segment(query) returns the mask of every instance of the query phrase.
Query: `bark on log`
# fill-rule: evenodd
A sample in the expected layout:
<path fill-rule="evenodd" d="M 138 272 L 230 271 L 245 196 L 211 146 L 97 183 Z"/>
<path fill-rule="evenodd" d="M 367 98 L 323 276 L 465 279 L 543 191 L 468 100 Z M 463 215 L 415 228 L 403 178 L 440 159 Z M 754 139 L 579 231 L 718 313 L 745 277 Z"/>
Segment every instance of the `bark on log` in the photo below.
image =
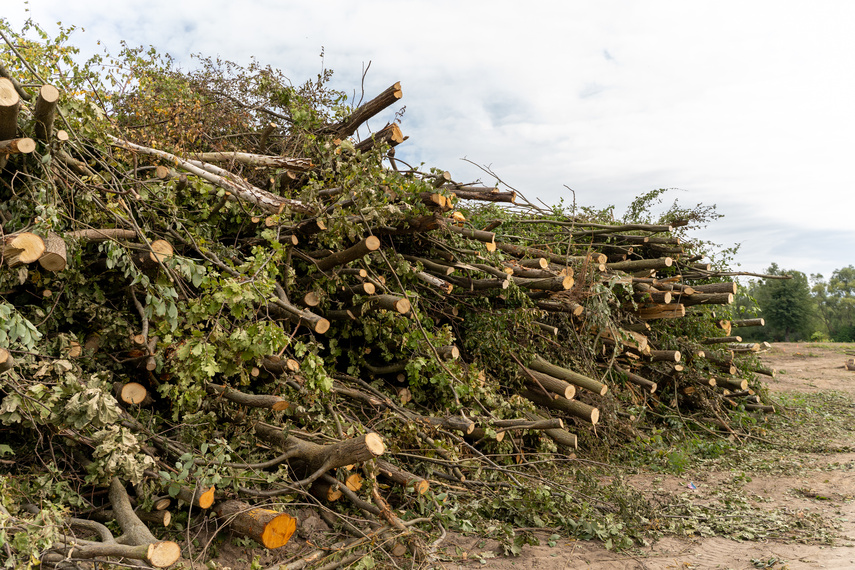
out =
<path fill-rule="evenodd" d="M 737 283 L 733 282 L 726 282 L 722 283 L 718 283 L 699 285 L 694 285 L 693 288 L 697 293 L 705 293 L 709 294 L 714 293 L 729 293 L 735 295 L 737 292 Z"/>
<path fill-rule="evenodd" d="M 730 377 L 714 376 L 715 381 L 717 386 L 725 387 L 734 390 L 743 390 L 743 391 L 748 389 L 748 381 L 745 379 Z"/>
<path fill-rule="evenodd" d="M 194 507 L 205 510 L 210 508 L 214 504 L 216 488 L 214 486 L 208 487 L 197 486 L 194 490 L 184 486 L 180 487 L 176 497 L 180 500 Z"/>
<path fill-rule="evenodd" d="M 15 361 L 13 357 L 9 351 L 4 348 L 0 348 L 0 373 L 2 373 L 12 369 L 15 365 Z"/>
<path fill-rule="evenodd" d="M 375 236 L 369 236 L 358 243 L 343 251 L 335 253 L 320 260 L 316 261 L 316 265 L 320 271 L 326 271 L 340 265 L 344 265 L 362 257 L 380 248 L 380 240 Z"/>
<path fill-rule="evenodd" d="M 534 391 L 541 388 L 550 392 L 568 399 L 574 399 L 577 387 L 570 383 L 545 373 L 540 372 L 529 368 L 523 368 L 526 382 Z"/>
<path fill-rule="evenodd" d="M 669 257 L 662 258 L 633 260 L 613 263 L 607 263 L 606 267 L 611 270 L 616 270 L 632 272 L 636 271 L 654 269 L 654 270 L 663 269 L 669 267 L 673 264 L 673 259 Z"/>
<path fill-rule="evenodd" d="M 664 350 L 652 350 L 650 356 L 651 360 L 654 362 L 680 362 L 681 358 L 681 354 L 680 351 Z"/>
<path fill-rule="evenodd" d="M 410 313 L 411 308 L 411 304 L 406 298 L 393 295 L 377 295 L 368 298 L 366 302 L 362 305 L 362 312 L 367 311 L 382 310 L 393 311 L 403 315 Z"/>
<path fill-rule="evenodd" d="M 742 327 L 765 326 L 765 318 L 753 318 L 751 319 L 747 319 L 735 320 L 731 321 L 731 325 L 735 327 Z"/>
<path fill-rule="evenodd" d="M 296 324 L 306 326 L 318 334 L 323 334 L 327 332 L 330 326 L 330 322 L 325 318 L 315 314 L 307 310 L 301 309 L 282 299 L 274 299 L 269 307 L 275 310 L 278 309 L 290 320 Z"/>
<path fill-rule="evenodd" d="M 208 383 L 206 387 L 208 391 L 219 395 L 228 400 L 237 404 L 249 407 L 269 409 L 275 411 L 281 411 L 289 408 L 289 402 L 283 398 L 273 395 L 248 394 L 229 387 L 212 383 Z"/>
<path fill-rule="evenodd" d="M 337 124 L 325 128 L 324 131 L 330 133 L 343 137 L 351 136 L 359 127 L 362 124 L 383 110 L 392 105 L 403 96 L 400 82 L 396 82 L 376 97 L 362 105 L 354 111 L 346 118 Z"/>
<path fill-rule="evenodd" d="M 454 225 L 446 225 L 448 230 L 464 237 L 484 243 L 488 251 L 492 252 L 496 250 L 495 233 L 472 229 L 458 227 Z"/>
<path fill-rule="evenodd" d="M 30 138 L 13 138 L 6 140 L 0 139 L 0 155 L 21 154 L 28 154 L 34 152 L 36 145 L 34 140 Z"/>
<path fill-rule="evenodd" d="M 273 168 L 296 172 L 301 172 L 309 170 L 314 167 L 310 160 L 303 158 L 292 158 L 281 156 L 272 156 L 239 152 L 209 152 L 205 153 L 199 153 L 192 155 L 195 160 L 206 162 L 216 162 L 239 163 L 257 167 L 262 167 Z"/>
<path fill-rule="evenodd" d="M 551 397 L 531 390 L 526 389 L 521 392 L 522 396 L 537 404 L 554 410 L 558 410 L 583 420 L 594 425 L 598 424 L 599 414 L 599 410 L 596 408 L 575 400 L 569 400 L 560 396 Z"/>
<path fill-rule="evenodd" d="M 30 232 L 22 232 L 17 234 L 6 236 L 2 243 L 2 255 L 10 268 L 31 263 L 39 259 L 45 250 L 45 244 L 42 238 Z"/>
<path fill-rule="evenodd" d="M 681 301 L 684 306 L 691 306 L 703 304 L 714 304 L 723 305 L 732 304 L 734 300 L 734 295 L 731 293 L 696 293 L 692 295 L 682 297 Z"/>
<path fill-rule="evenodd" d="M 45 246 L 45 251 L 39 259 L 39 263 L 45 270 L 53 272 L 59 272 L 64 270 L 67 265 L 67 249 L 66 244 L 62 237 L 52 232 L 49 232 L 44 242 Z"/>
<path fill-rule="evenodd" d="M 457 187 L 452 187 L 455 195 L 458 199 L 463 199 L 467 200 L 509 203 L 515 204 L 516 192 L 500 192 L 494 188 L 486 188 L 482 190 L 473 188 Z"/>
<path fill-rule="evenodd" d="M 396 146 L 405 140 L 400 128 L 395 122 L 386 126 L 376 133 L 372 134 L 370 138 L 366 139 L 355 145 L 355 149 L 362 152 L 366 152 L 381 144 L 386 143 L 392 147 Z"/>
<path fill-rule="evenodd" d="M 686 312 L 685 305 L 681 304 L 670 304 L 668 305 L 655 305 L 640 308 L 636 313 L 639 319 L 644 320 L 652 320 L 670 318 L 678 318 L 685 317 Z"/>
<path fill-rule="evenodd" d="M 242 536 L 249 537 L 269 549 L 274 549 L 286 545 L 296 530 L 296 519 L 285 513 L 280 513 L 269 509 L 253 507 L 243 501 L 233 500 L 220 502 L 214 507 L 214 511 L 220 519 L 225 520 L 228 527 L 234 532 Z"/>
<path fill-rule="evenodd" d="M 550 363 L 541 357 L 537 355 L 528 367 L 534 370 L 564 380 L 574 385 L 585 389 L 602 396 L 607 393 L 608 387 L 600 382 L 565 368 Z"/>
<path fill-rule="evenodd" d="M 33 112 L 34 126 L 34 134 L 37 139 L 44 142 L 48 142 L 51 136 L 56 110 L 59 93 L 58 89 L 51 85 L 43 85 L 39 90 L 35 105 Z"/>

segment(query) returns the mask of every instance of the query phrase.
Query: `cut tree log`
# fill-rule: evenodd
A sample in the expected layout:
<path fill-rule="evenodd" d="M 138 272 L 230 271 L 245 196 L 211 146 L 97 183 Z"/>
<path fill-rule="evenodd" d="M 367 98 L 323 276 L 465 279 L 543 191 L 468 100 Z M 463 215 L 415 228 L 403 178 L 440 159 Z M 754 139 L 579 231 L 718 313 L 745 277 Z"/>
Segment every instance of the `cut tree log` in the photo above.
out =
<path fill-rule="evenodd" d="M 129 405 L 144 406 L 151 404 L 153 401 L 146 387 L 139 383 L 135 382 L 130 382 L 123 384 L 117 381 L 118 389 L 118 395 L 121 401 Z"/>
<path fill-rule="evenodd" d="M 286 545 L 296 530 L 296 519 L 286 513 L 281 513 L 264 508 L 254 507 L 242 501 L 236 500 L 228 500 L 217 504 L 213 509 L 217 516 L 234 532 L 239 535 L 251 538 L 270 550 Z"/>
<path fill-rule="evenodd" d="M 355 145 L 355 149 L 362 152 L 368 152 L 376 146 L 384 143 L 388 144 L 393 148 L 405 140 L 400 128 L 395 122 L 386 126 L 379 131 L 373 134 L 368 138 Z"/>
<path fill-rule="evenodd" d="M 400 82 L 396 82 L 376 97 L 360 106 L 350 114 L 347 118 L 336 124 L 325 128 L 325 132 L 333 133 L 341 137 L 346 137 L 350 136 L 365 122 L 383 110 L 397 102 L 403 96 Z"/>
<path fill-rule="evenodd" d="M 15 361 L 13 357 L 9 351 L 4 348 L 0 348 L 0 373 L 2 373 L 12 369 L 15 365 Z"/>
<path fill-rule="evenodd" d="M 39 90 L 33 112 L 34 130 L 35 138 L 43 142 L 48 142 L 51 137 L 56 110 L 59 97 L 59 90 L 55 87 L 51 85 L 43 85 Z"/>
<path fill-rule="evenodd" d="M 356 244 L 345 250 L 328 256 L 315 262 L 317 267 L 321 271 L 327 271 L 334 267 L 347 264 L 368 254 L 379 249 L 381 244 L 379 238 L 373 235 L 365 238 Z"/>
<path fill-rule="evenodd" d="M 562 396 L 568 399 L 572 399 L 575 397 L 576 389 L 575 385 L 547 374 L 528 368 L 523 368 L 526 383 L 533 389 L 541 388 L 551 393 Z"/>
<path fill-rule="evenodd" d="M 600 382 L 565 368 L 550 363 L 538 355 L 536 355 L 528 367 L 534 370 L 566 381 L 576 386 L 583 388 L 601 396 L 607 393 L 608 387 Z"/>
<path fill-rule="evenodd" d="M 537 404 L 551 409 L 560 411 L 583 420 L 594 425 L 598 423 L 600 411 L 597 408 L 575 400 L 569 400 L 560 396 L 548 396 L 540 392 L 536 392 L 525 388 L 521 393 L 522 396 Z"/>
<path fill-rule="evenodd" d="M 695 293 L 692 295 L 681 297 L 681 303 L 685 306 L 691 306 L 703 304 L 716 304 L 723 305 L 732 304 L 734 300 L 734 295 L 731 293 Z"/>
<path fill-rule="evenodd" d="M 10 268 L 31 263 L 39 259 L 45 251 L 45 243 L 43 239 L 37 235 L 29 232 L 23 232 L 7 236 L 2 241 L 2 255 Z"/>
<path fill-rule="evenodd" d="M 39 259 L 39 263 L 45 270 L 53 272 L 59 272 L 64 270 L 67 265 L 67 248 L 64 239 L 59 235 L 49 231 L 44 241 L 45 246 L 45 250 Z"/>
<path fill-rule="evenodd" d="M 16 138 L 17 132 L 17 119 L 20 106 L 20 97 L 11 80 L 5 77 L 0 77 L 0 140 L 4 141 Z"/>
<path fill-rule="evenodd" d="M 130 230 L 118 228 L 105 228 L 101 229 L 89 229 L 72 231 L 65 234 L 66 238 L 85 240 L 95 242 L 118 240 L 131 240 L 136 238 L 137 234 L 134 230 Z"/>
<path fill-rule="evenodd" d="M 738 287 L 736 282 L 725 282 L 723 283 L 718 283 L 698 285 L 694 285 L 693 288 L 697 293 L 704 293 L 708 294 L 715 293 L 728 293 L 736 295 Z"/>
<path fill-rule="evenodd" d="M 34 152 L 36 145 L 35 141 L 30 138 L 13 138 L 6 140 L 0 139 L 0 155 L 21 154 L 28 154 Z"/>

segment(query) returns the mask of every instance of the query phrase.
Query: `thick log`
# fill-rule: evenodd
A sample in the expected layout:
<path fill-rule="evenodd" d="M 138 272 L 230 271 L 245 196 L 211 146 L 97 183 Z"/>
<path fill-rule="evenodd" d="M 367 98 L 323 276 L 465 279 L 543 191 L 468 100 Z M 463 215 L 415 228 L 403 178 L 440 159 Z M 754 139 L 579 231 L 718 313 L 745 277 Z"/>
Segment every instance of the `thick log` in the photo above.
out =
<path fill-rule="evenodd" d="M 672 301 L 672 293 L 669 291 L 659 291 L 652 288 L 651 289 L 639 292 L 633 295 L 634 300 L 638 302 L 647 302 L 659 304 L 670 304 Z"/>
<path fill-rule="evenodd" d="M 552 397 L 543 394 L 543 393 L 526 389 L 521 392 L 522 396 L 537 404 L 554 410 L 558 410 L 583 420 L 594 425 L 598 424 L 599 416 L 599 410 L 596 408 L 575 400 L 570 400 L 556 395 Z"/>
<path fill-rule="evenodd" d="M 524 368 L 524 377 L 527 384 L 535 390 L 542 388 L 550 392 L 564 397 L 571 400 L 575 397 L 576 389 L 575 385 L 560 379 L 538 371 L 528 368 Z"/>
<path fill-rule="evenodd" d="M 563 299 L 559 301 L 537 301 L 536 306 L 544 310 L 552 312 L 565 312 L 577 317 L 584 313 L 585 307 L 574 301 Z"/>
<path fill-rule="evenodd" d="M 353 134 L 359 127 L 362 124 L 383 110 L 392 105 L 403 96 L 400 82 L 396 82 L 376 97 L 360 106 L 350 114 L 347 118 L 336 124 L 325 128 L 325 132 L 337 135 L 341 137 L 347 137 Z"/>
<path fill-rule="evenodd" d="M 461 228 L 454 225 L 446 225 L 448 230 L 464 237 L 484 243 L 488 251 L 492 252 L 496 250 L 495 233 L 480 230 L 465 228 Z"/>
<path fill-rule="evenodd" d="M 689 296 L 683 296 L 681 299 L 681 303 L 685 306 L 691 306 L 703 304 L 716 304 L 721 305 L 732 304 L 734 300 L 734 295 L 731 293 L 696 293 Z"/>
<path fill-rule="evenodd" d="M 685 305 L 681 304 L 670 304 L 668 305 L 654 305 L 640 308 L 636 313 L 639 319 L 644 320 L 652 320 L 670 318 L 678 318 L 685 317 L 686 312 Z"/>
<path fill-rule="evenodd" d="M 370 138 L 366 139 L 355 145 L 355 149 L 362 152 L 366 152 L 383 143 L 389 144 L 393 148 L 405 140 L 399 126 L 395 123 L 391 123 L 379 131 L 372 134 Z"/>
<path fill-rule="evenodd" d="M 730 389 L 743 391 L 748 389 L 748 380 L 733 377 L 713 376 L 716 386 L 725 387 Z"/>
<path fill-rule="evenodd" d="M 176 498 L 194 507 L 205 510 L 210 508 L 214 504 L 216 489 L 214 486 L 208 487 L 198 486 L 194 489 L 182 486 L 177 493 Z"/>
<path fill-rule="evenodd" d="M 718 283 L 699 285 L 694 285 L 692 288 L 698 293 L 704 293 L 708 294 L 715 293 L 729 293 L 735 295 L 737 292 L 737 283 L 733 282 L 726 282 L 722 283 Z"/>
<path fill-rule="evenodd" d="M 423 495 L 428 491 L 430 486 L 428 481 L 403 469 L 384 460 L 378 459 L 377 466 L 379 473 L 390 480 L 400 485 L 406 489 L 412 489 L 417 495 Z"/>
<path fill-rule="evenodd" d="M 421 281 L 443 292 L 443 293 L 448 294 L 453 290 L 453 285 L 445 280 L 423 271 L 415 273 L 416 277 Z"/>
<path fill-rule="evenodd" d="M 14 139 L 4 140 L 0 139 L 0 154 L 28 154 L 33 152 L 36 147 L 35 141 L 30 138 L 12 138 Z"/>
<path fill-rule="evenodd" d="M 744 327 L 765 326 L 765 318 L 753 318 L 752 319 L 748 319 L 734 320 L 730 322 L 733 327 Z"/>
<path fill-rule="evenodd" d="M 607 386 L 596 380 L 592 379 L 568 369 L 557 366 L 536 355 L 528 367 L 534 370 L 564 380 L 576 386 L 583 388 L 599 395 L 605 395 L 608 390 Z"/>
<path fill-rule="evenodd" d="M 339 489 L 337 485 L 332 484 L 323 478 L 320 478 L 311 484 L 309 491 L 313 496 L 326 502 L 334 502 L 341 498 L 343 492 Z"/>
<path fill-rule="evenodd" d="M 29 232 L 22 232 L 17 234 L 6 236 L 0 244 L 2 244 L 2 255 L 10 268 L 31 263 L 39 259 L 45 250 L 45 243 L 41 237 Z"/>
<path fill-rule="evenodd" d="M 681 358 L 681 355 L 680 351 L 668 350 L 653 350 L 650 354 L 650 359 L 654 362 L 680 362 Z"/>
<path fill-rule="evenodd" d="M 49 231 L 44 241 L 45 246 L 45 250 L 39 259 L 39 263 L 45 270 L 53 272 L 59 272 L 64 270 L 67 265 L 67 248 L 64 239 L 59 235 Z"/>
<path fill-rule="evenodd" d="M 226 525 L 234 532 L 242 536 L 249 537 L 269 549 L 274 549 L 286 545 L 296 529 L 296 519 L 285 513 L 280 513 L 269 509 L 253 507 L 243 501 L 233 500 L 220 502 L 214 507 L 214 511 L 220 519 L 224 520 Z"/>
<path fill-rule="evenodd" d="M 166 159 L 185 170 L 227 191 L 230 199 L 242 199 L 272 213 L 279 213 L 287 207 L 299 213 L 314 214 L 314 209 L 297 200 L 285 198 L 253 186 L 245 180 L 225 170 L 208 163 L 183 159 L 173 154 L 133 143 L 107 135 L 112 144 L 118 147 Z"/>
<path fill-rule="evenodd" d="M 281 411 L 289 408 L 289 402 L 283 398 L 273 395 L 248 394 L 229 387 L 212 383 L 207 383 L 206 387 L 208 391 L 217 394 L 226 399 L 237 404 L 249 407 L 269 409 L 275 411 Z"/>
<path fill-rule="evenodd" d="M 171 566 L 177 562 L 181 555 L 179 545 L 172 541 L 161 541 L 148 544 L 132 545 L 113 542 L 96 543 L 96 542 L 79 543 L 76 541 L 71 544 L 60 543 L 56 545 L 61 551 L 64 557 L 85 559 L 100 558 L 121 558 L 146 561 L 152 566 L 158 568 L 165 568 Z"/>
<path fill-rule="evenodd" d="M 404 297 L 400 297 L 393 295 L 377 295 L 368 298 L 366 302 L 362 305 L 362 311 L 368 311 L 383 310 L 394 311 L 403 315 L 410 313 L 411 307 L 411 303 Z"/>
<path fill-rule="evenodd" d="M 457 346 L 453 345 L 436 347 L 437 353 L 442 359 L 447 360 L 456 360 L 460 357 L 460 352 Z"/>
<path fill-rule="evenodd" d="M 551 438 L 558 446 L 575 451 L 578 447 L 577 436 L 563 428 L 555 428 L 542 430 L 544 434 Z M 530 420 L 537 421 L 547 419 L 540 415 L 532 413 L 527 413 L 525 414 Z"/>
<path fill-rule="evenodd" d="M 570 276 L 556 276 L 544 278 L 526 278 L 513 275 L 508 278 L 519 287 L 528 289 L 550 291 L 563 291 L 568 290 L 574 286 L 574 278 Z"/>
<path fill-rule="evenodd" d="M 314 166 L 309 159 L 301 158 L 292 158 L 281 156 L 271 156 L 239 152 L 207 152 L 192 155 L 195 160 L 206 162 L 216 162 L 239 163 L 257 167 L 265 167 L 297 172 L 301 172 L 309 170 Z"/>
<path fill-rule="evenodd" d="M 15 365 L 15 361 L 13 357 L 9 351 L 4 348 L 0 348 L 0 373 L 2 373 L 12 369 Z"/>
<path fill-rule="evenodd" d="M 367 237 L 344 251 L 335 253 L 315 262 L 320 271 L 326 271 L 334 267 L 347 264 L 368 254 L 379 249 L 381 244 L 379 238 L 373 235 Z"/>
<path fill-rule="evenodd" d="M 58 89 L 51 85 L 42 85 L 39 91 L 33 112 L 34 128 L 35 137 L 42 142 L 48 142 L 51 136 L 59 94 Z"/>

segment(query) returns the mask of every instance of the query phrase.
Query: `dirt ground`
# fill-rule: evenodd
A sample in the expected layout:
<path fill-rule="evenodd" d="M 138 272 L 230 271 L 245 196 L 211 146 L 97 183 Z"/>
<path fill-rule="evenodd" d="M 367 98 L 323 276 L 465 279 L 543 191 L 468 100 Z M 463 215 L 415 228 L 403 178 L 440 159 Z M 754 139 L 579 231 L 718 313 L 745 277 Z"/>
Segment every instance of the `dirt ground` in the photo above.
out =
<path fill-rule="evenodd" d="M 661 494 L 699 504 L 713 500 L 730 480 L 741 477 L 738 493 L 747 498 L 746 508 L 755 506 L 770 519 L 816 521 L 821 520 L 834 527 L 833 536 L 824 541 L 811 540 L 804 544 L 791 540 L 735 540 L 726 538 L 666 537 L 628 553 L 617 553 L 607 550 L 595 541 L 560 540 L 555 546 L 526 546 L 518 558 L 492 557 L 495 545 L 482 540 L 454 537 L 452 548 L 457 555 L 470 558 L 467 562 L 446 562 L 443 567 L 452 570 L 481 567 L 503 570 L 558 570 L 583 568 L 600 570 L 729 569 L 761 568 L 790 569 L 855 569 L 855 432 L 847 432 L 845 436 L 829 443 L 829 452 L 783 454 L 771 460 L 782 469 L 773 468 L 746 476 L 743 472 L 725 467 L 697 469 L 678 477 L 652 473 L 633 476 L 631 483 L 649 495 Z M 804 393 L 839 391 L 855 406 L 855 372 L 846 371 L 842 363 L 855 354 L 855 345 L 780 343 L 761 356 L 763 363 L 779 372 L 767 381 L 770 394 L 791 397 Z"/>

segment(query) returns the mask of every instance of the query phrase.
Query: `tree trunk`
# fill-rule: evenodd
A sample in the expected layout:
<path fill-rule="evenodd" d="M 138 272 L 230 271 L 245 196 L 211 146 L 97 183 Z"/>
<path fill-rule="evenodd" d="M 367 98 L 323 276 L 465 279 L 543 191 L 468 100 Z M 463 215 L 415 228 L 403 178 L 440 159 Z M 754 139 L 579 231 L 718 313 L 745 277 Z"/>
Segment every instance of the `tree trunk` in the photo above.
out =
<path fill-rule="evenodd" d="M 31 263 L 39 259 L 45 251 L 45 243 L 41 237 L 29 232 L 23 232 L 5 237 L 3 244 L 2 249 L 2 254 L 10 268 Z"/>
<path fill-rule="evenodd" d="M 599 395 L 605 395 L 608 390 L 607 386 L 598 381 L 564 368 L 555 365 L 548 362 L 541 357 L 536 355 L 530 366 L 530 368 L 539 372 L 561 379 Z"/>
<path fill-rule="evenodd" d="M 44 85 L 40 88 L 33 112 L 35 138 L 43 142 L 48 142 L 51 136 L 56 109 L 59 96 L 59 91 L 53 85 Z"/>

